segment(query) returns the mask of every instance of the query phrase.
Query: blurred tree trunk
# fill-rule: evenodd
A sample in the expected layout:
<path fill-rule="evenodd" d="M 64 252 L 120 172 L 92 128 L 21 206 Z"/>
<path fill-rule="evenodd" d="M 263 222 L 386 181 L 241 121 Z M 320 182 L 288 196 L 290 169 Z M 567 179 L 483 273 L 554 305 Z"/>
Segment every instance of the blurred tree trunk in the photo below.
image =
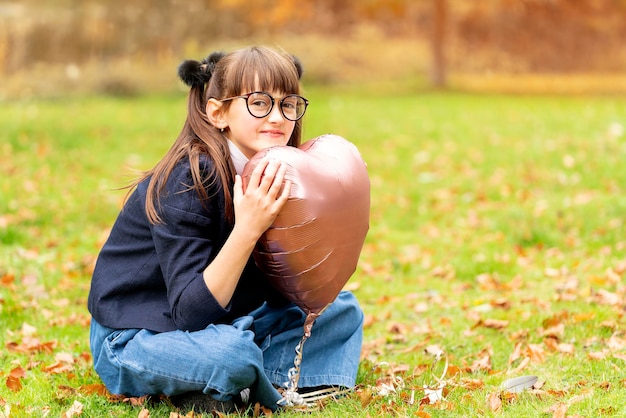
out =
<path fill-rule="evenodd" d="M 433 0 L 433 19 L 431 41 L 432 62 L 431 75 L 431 81 L 433 86 L 437 88 L 444 88 L 446 85 L 446 74 L 445 45 L 445 40 L 447 21 L 447 0 Z"/>

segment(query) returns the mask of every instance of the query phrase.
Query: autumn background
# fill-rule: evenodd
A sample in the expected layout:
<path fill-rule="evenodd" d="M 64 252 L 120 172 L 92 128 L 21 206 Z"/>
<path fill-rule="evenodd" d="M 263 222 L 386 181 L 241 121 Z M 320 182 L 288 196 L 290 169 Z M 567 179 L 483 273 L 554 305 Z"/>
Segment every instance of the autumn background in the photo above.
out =
<path fill-rule="evenodd" d="M 348 285 L 360 300 L 367 317 L 359 383 L 355 393 L 311 416 L 362 417 L 395 416 L 533 416 L 623 416 L 626 411 L 625 235 L 626 135 L 626 0 L 333 0 L 303 1 L 183 0 L 133 1 L 24 0 L 0 3 L 0 417 L 45 416 L 183 416 L 165 399 L 116 397 L 108 394 L 91 368 L 88 341 L 89 316 L 85 306 L 91 269 L 124 198 L 123 187 L 141 170 L 151 167 L 168 148 L 185 120 L 185 89 L 176 77 L 176 66 L 185 58 L 200 59 L 214 50 L 265 42 L 299 55 L 305 66 L 304 93 L 312 102 L 305 119 L 305 138 L 331 132 L 348 138 L 358 146 L 368 164 L 372 187 L 371 227 L 358 268 Z M 251 408 L 252 416 L 265 413 Z"/>

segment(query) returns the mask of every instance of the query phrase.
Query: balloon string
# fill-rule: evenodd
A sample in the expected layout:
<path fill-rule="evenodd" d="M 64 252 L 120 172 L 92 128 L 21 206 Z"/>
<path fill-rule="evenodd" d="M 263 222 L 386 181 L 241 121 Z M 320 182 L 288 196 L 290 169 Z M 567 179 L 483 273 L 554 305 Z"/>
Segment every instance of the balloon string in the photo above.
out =
<path fill-rule="evenodd" d="M 305 400 L 297 393 L 303 352 L 303 346 L 306 341 L 311 335 L 312 327 L 319 314 L 309 312 L 305 320 L 303 328 L 304 332 L 303 336 L 295 348 L 296 355 L 294 359 L 294 367 L 290 368 L 288 372 L 288 381 L 284 383 L 285 389 L 282 394 L 284 397 L 277 402 L 281 406 L 294 407 L 305 405 Z"/>

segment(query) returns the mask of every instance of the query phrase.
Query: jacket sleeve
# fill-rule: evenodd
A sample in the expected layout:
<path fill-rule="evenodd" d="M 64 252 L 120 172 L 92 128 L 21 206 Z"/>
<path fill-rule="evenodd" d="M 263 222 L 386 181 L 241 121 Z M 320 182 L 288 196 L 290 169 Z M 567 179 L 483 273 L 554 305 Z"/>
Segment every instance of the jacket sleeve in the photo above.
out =
<path fill-rule="evenodd" d="M 209 193 L 212 198 L 202 203 L 196 191 L 189 188 L 192 183 L 188 164 L 180 163 L 171 175 L 157 207 L 163 223 L 152 226 L 152 234 L 163 277 L 166 285 L 172 320 L 178 329 L 193 331 L 201 329 L 217 321 L 229 312 L 228 307 L 224 308 L 219 304 L 205 284 L 203 277 L 203 271 L 220 250 L 230 231 L 228 224 L 224 218 L 224 203 L 223 194 L 219 188 Z"/>

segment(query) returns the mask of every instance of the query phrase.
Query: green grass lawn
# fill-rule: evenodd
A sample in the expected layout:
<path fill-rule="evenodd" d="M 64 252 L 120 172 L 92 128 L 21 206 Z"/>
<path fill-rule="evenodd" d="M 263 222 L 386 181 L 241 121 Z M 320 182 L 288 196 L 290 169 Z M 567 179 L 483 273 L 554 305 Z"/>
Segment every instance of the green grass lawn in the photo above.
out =
<path fill-rule="evenodd" d="M 432 416 L 461 417 L 480 416 L 623 416 L 626 412 L 626 324 L 623 317 L 626 300 L 626 98 L 475 95 L 456 93 L 421 93 L 397 95 L 311 89 L 306 93 L 312 103 L 305 120 L 305 138 L 333 132 L 355 142 L 367 162 L 372 186 L 371 226 L 357 271 L 348 285 L 360 299 L 367 318 L 358 392 L 310 417 Z M 137 416 L 146 408 L 152 416 L 168 416 L 173 409 L 167 402 L 112 399 L 100 392 L 100 381 L 90 364 L 86 302 L 92 265 L 124 198 L 123 187 L 141 170 L 151 167 L 169 147 L 184 122 L 185 96 L 131 97 L 0 103 L 0 417 L 45 416 Z M 515 394 L 501 390 L 504 380 L 531 374 L 540 378 L 534 388 Z M 442 399 L 431 403 L 423 388 L 442 386 Z M 432 353 L 443 351 L 438 362 Z"/>

